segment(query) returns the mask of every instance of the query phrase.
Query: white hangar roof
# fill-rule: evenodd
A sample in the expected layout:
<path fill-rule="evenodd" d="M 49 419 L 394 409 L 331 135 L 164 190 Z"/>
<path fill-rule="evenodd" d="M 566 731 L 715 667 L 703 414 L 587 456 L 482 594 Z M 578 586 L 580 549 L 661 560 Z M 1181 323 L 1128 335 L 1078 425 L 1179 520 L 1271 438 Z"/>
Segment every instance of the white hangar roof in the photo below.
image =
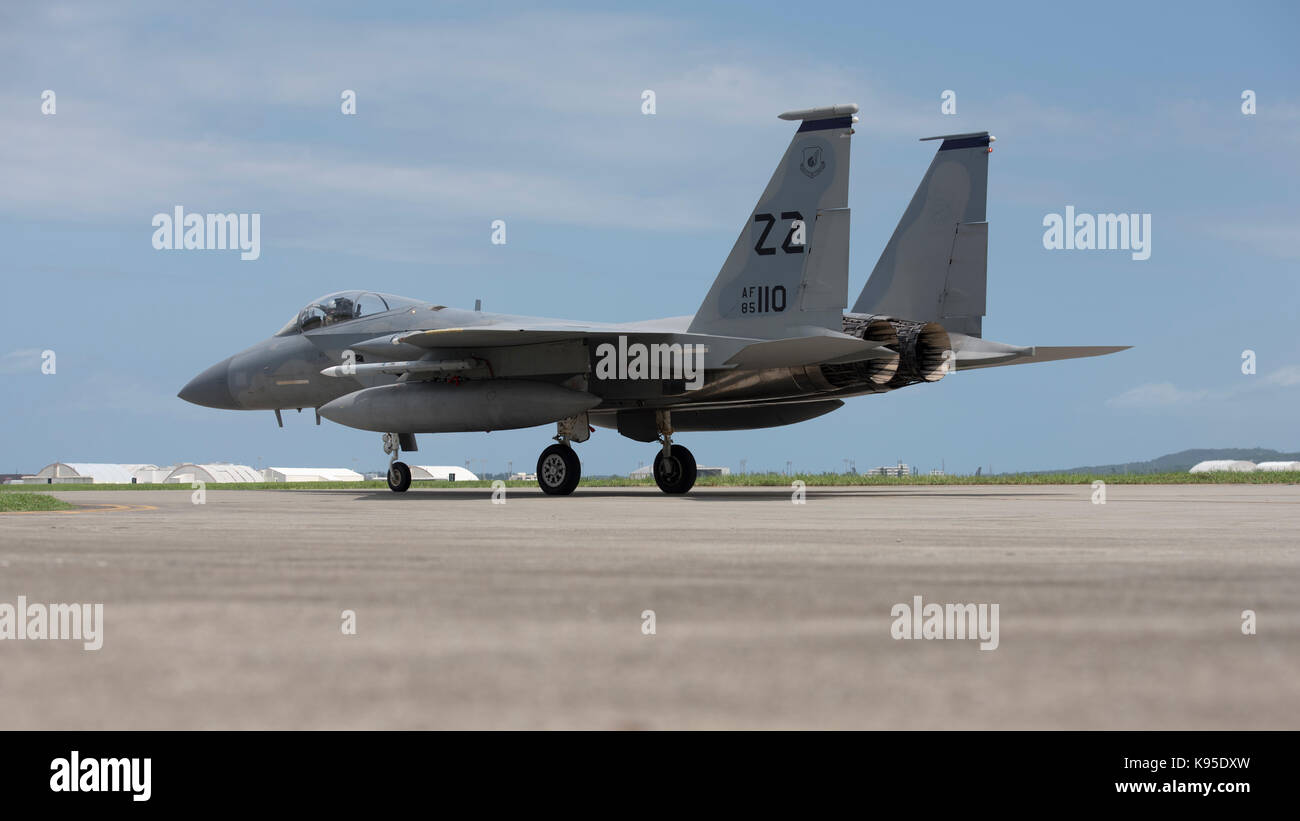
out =
<path fill-rule="evenodd" d="M 203 464 L 185 463 L 175 467 L 163 481 L 167 483 L 177 483 L 195 481 L 202 481 L 206 483 L 261 483 L 263 479 L 261 473 L 249 466 L 226 463 L 215 463 Z"/>
<path fill-rule="evenodd" d="M 1253 462 L 1240 460 L 1208 460 L 1199 463 L 1191 468 L 1190 472 L 1194 473 L 1228 471 L 1237 472 L 1250 472 L 1255 470 L 1256 466 Z"/>

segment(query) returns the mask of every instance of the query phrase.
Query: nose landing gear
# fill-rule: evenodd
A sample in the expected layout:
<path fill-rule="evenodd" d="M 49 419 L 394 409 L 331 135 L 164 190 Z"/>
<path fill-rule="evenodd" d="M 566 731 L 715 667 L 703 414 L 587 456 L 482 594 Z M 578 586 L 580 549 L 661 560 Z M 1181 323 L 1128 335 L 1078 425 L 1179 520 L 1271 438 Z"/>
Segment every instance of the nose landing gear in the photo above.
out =
<path fill-rule="evenodd" d="M 409 466 L 400 461 L 393 461 L 389 468 L 386 478 L 389 488 L 394 492 L 401 493 L 408 490 L 412 481 L 412 475 Z"/>

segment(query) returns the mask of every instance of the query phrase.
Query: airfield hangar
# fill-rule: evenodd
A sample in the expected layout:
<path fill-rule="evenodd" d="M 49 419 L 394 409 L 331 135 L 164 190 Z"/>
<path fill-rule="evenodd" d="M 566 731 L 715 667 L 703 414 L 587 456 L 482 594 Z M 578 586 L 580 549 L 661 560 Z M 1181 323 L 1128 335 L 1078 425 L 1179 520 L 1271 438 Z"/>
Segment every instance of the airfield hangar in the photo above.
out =
<path fill-rule="evenodd" d="M 24 483 L 67 484 L 124 484 L 161 482 L 168 470 L 151 464 L 75 463 L 56 462 L 45 466 L 41 470 L 29 477 L 24 477 Z"/>
<path fill-rule="evenodd" d="M 260 472 L 249 466 L 226 463 L 199 464 L 187 463 L 176 466 L 162 481 L 168 484 L 191 483 L 199 481 L 209 484 L 232 483 L 261 483 L 264 479 Z"/>

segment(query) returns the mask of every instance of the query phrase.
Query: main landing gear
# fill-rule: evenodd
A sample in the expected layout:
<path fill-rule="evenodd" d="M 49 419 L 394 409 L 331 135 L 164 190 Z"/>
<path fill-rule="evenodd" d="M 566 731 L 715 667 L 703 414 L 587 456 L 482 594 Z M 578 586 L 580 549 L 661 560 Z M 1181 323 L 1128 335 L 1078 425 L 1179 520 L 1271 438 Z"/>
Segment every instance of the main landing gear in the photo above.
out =
<path fill-rule="evenodd" d="M 581 464 L 576 452 L 565 442 L 559 442 L 545 449 L 539 457 L 536 470 L 538 483 L 543 492 L 549 495 L 569 495 L 577 488 L 581 475 Z"/>
<path fill-rule="evenodd" d="M 538 484 L 543 492 L 549 495 L 570 495 L 576 488 L 581 478 L 581 463 L 570 443 L 586 441 L 591 433 L 586 413 L 557 422 L 556 443 L 545 449 L 539 457 L 536 470 Z M 653 472 L 656 483 L 663 492 L 670 494 L 685 494 L 693 487 L 697 476 L 696 460 L 688 449 L 672 442 L 670 411 L 657 411 L 656 422 L 661 448 L 654 461 Z"/>
<path fill-rule="evenodd" d="M 653 474 L 657 485 L 664 492 L 670 494 L 685 494 L 693 487 L 697 476 L 697 467 L 695 459 L 689 450 L 683 446 L 672 443 L 672 432 L 670 411 L 657 411 L 656 421 L 659 432 L 658 440 L 661 444 L 661 451 L 656 455 L 653 465 Z"/>
<path fill-rule="evenodd" d="M 540 488 L 546 495 L 571 495 L 581 479 L 581 466 L 579 457 L 570 445 L 570 441 L 583 442 L 591 436 L 587 413 L 557 421 L 556 444 L 547 447 L 540 455 L 537 463 L 536 476 Z"/>
<path fill-rule="evenodd" d="M 388 486 L 393 492 L 400 493 L 407 491 L 411 485 L 412 477 L 411 471 L 408 465 L 398 459 L 399 454 L 404 438 L 410 437 L 408 450 L 415 450 L 414 434 L 404 434 L 384 433 L 383 438 L 383 448 L 385 453 L 390 455 L 390 463 L 386 478 Z"/>
<path fill-rule="evenodd" d="M 686 494 L 693 486 L 697 476 L 697 468 L 695 459 L 689 450 L 683 446 L 669 443 L 666 449 L 656 455 L 653 465 L 653 474 L 657 485 L 664 492 L 670 494 Z"/>

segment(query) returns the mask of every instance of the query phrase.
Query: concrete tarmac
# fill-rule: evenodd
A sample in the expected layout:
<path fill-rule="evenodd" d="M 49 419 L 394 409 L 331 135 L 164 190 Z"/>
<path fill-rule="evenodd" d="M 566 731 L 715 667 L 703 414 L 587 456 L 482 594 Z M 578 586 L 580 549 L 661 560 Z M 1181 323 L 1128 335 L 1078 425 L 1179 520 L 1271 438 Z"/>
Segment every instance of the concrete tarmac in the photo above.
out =
<path fill-rule="evenodd" d="M 492 504 L 490 490 L 224 491 L 211 485 L 201 506 L 185 491 L 55 492 L 82 512 L 0 515 L 0 602 L 103 602 L 103 649 L 87 652 L 78 641 L 0 640 L 0 729 L 381 728 L 1300 728 L 1300 487 L 1277 485 L 1108 486 L 1106 504 L 1093 504 L 1091 486 L 977 486 L 810 488 L 804 505 L 783 488 L 699 488 L 680 498 L 641 488 L 582 489 L 567 499 L 511 488 L 504 504 Z M 982 651 L 977 640 L 895 640 L 891 609 L 920 595 L 926 603 L 997 603 L 999 647 Z M 1245 610 L 1257 613 L 1257 635 L 1242 634 Z M 342 633 L 346 610 L 356 614 L 356 635 Z M 654 611 L 654 633 L 646 636 L 644 611 Z"/>

